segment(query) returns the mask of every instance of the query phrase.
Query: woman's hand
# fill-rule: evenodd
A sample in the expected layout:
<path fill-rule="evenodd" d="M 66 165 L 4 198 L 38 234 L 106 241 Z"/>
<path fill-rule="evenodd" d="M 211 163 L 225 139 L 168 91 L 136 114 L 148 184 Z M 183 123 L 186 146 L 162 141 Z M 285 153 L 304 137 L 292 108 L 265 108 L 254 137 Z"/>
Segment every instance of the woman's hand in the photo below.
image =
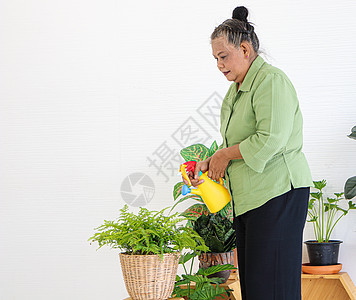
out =
<path fill-rule="evenodd" d="M 199 180 L 199 172 L 200 170 L 203 174 L 204 173 L 209 170 L 209 164 L 211 157 L 209 157 L 209 158 L 203 161 L 197 163 L 195 167 L 195 171 L 194 173 L 191 171 L 187 173 L 192 185 L 193 186 L 195 187 L 204 182 L 204 180 Z M 183 182 L 188 185 L 189 184 L 188 181 L 183 178 Z"/>
<path fill-rule="evenodd" d="M 216 153 L 212 156 L 209 164 L 208 177 L 218 182 L 220 177 L 223 178 L 225 175 L 225 171 L 230 161 L 229 152 L 226 150 L 229 148 L 224 148 L 214 152 Z"/>

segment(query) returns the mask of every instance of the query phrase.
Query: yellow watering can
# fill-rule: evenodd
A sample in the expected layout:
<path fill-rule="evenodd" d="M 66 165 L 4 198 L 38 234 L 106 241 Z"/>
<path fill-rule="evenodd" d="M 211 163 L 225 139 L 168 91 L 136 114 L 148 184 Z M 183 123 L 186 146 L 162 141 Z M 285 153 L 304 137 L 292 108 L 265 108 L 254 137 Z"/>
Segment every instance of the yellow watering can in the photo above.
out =
<path fill-rule="evenodd" d="M 219 211 L 223 208 L 230 202 L 231 198 L 230 194 L 227 189 L 223 185 L 223 179 L 221 178 L 219 179 L 219 183 L 217 183 L 208 177 L 207 174 L 209 172 L 202 173 L 200 170 L 199 175 L 199 180 L 204 180 L 204 182 L 197 186 L 195 189 L 188 187 L 188 185 L 184 185 L 182 188 L 182 195 L 185 195 L 189 193 L 195 194 L 201 196 L 204 202 L 208 208 L 211 213 L 215 213 Z M 189 161 L 181 165 L 179 170 L 182 174 L 183 178 L 187 180 L 191 187 L 191 182 L 186 172 L 186 171 L 190 171 L 194 172 L 196 163 L 195 161 Z"/>

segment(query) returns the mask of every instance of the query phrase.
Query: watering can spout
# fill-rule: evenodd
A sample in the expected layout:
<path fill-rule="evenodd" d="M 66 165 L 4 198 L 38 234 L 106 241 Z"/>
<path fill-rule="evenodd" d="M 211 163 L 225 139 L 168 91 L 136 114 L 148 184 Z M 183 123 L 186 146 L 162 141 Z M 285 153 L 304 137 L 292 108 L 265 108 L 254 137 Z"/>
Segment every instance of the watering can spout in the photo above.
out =
<path fill-rule="evenodd" d="M 187 185 L 183 185 L 182 190 L 182 195 L 184 196 L 191 192 L 191 190 Z"/>

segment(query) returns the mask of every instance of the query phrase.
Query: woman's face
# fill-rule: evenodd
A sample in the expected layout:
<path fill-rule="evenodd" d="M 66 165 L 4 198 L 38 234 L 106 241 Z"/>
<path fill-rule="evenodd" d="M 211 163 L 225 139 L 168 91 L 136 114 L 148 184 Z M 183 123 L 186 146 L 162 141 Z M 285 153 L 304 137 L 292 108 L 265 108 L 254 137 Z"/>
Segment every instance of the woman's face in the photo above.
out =
<path fill-rule="evenodd" d="M 217 61 L 217 65 L 218 69 L 222 72 L 229 81 L 233 81 L 237 83 L 241 84 L 248 70 L 250 65 L 249 54 L 250 50 L 246 48 L 246 43 L 241 43 L 240 47 L 238 48 L 231 44 L 227 42 L 226 37 L 220 37 L 215 39 L 211 41 L 213 56 Z"/>

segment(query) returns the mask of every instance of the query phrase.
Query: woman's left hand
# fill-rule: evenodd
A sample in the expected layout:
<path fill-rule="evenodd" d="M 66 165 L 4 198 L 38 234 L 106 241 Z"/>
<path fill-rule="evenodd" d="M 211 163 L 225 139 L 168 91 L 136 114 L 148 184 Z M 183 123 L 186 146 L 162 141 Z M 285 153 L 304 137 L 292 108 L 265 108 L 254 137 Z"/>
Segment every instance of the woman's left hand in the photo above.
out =
<path fill-rule="evenodd" d="M 215 152 L 216 153 L 212 156 L 209 164 L 208 177 L 214 180 L 219 181 L 220 176 L 222 179 L 225 175 L 225 171 L 229 163 L 230 159 L 227 154 L 226 149 L 226 147 Z"/>

